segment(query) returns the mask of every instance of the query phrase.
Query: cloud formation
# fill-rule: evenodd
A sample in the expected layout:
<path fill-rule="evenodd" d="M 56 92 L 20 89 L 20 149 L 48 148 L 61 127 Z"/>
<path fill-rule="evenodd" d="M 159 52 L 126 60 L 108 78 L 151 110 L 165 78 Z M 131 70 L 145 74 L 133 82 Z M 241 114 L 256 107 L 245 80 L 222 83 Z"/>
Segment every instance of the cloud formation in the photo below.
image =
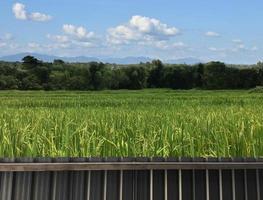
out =
<path fill-rule="evenodd" d="M 7 44 L 5 42 L 1 42 L 0 40 L 0 48 L 5 47 Z"/>
<path fill-rule="evenodd" d="M 30 13 L 29 18 L 32 20 L 42 22 L 48 21 L 52 19 L 53 18 L 49 15 L 44 14 L 37 12 L 35 12 L 31 14 Z"/>
<path fill-rule="evenodd" d="M 53 35 L 49 34 L 48 33 L 47 38 L 55 42 L 60 43 L 65 43 L 69 42 L 69 40 L 68 36 L 62 35 Z"/>
<path fill-rule="evenodd" d="M 159 21 L 158 19 L 146 17 L 138 15 L 134 15 L 129 21 L 129 22 L 123 25 L 120 25 L 116 27 L 108 29 L 107 40 L 109 43 L 114 44 L 128 44 L 132 42 L 143 42 L 164 41 L 178 34 L 180 30 L 175 27 L 171 27 Z"/>
<path fill-rule="evenodd" d="M 64 26 L 63 24 L 63 29 L 64 33 L 75 37 L 78 39 L 82 40 L 94 38 L 95 36 L 94 32 L 88 32 L 84 27 L 80 26 L 79 27 L 69 24 L 65 24 Z"/>
<path fill-rule="evenodd" d="M 213 47 L 209 47 L 208 50 L 213 51 L 218 51 L 218 48 Z"/>
<path fill-rule="evenodd" d="M 13 6 L 12 10 L 16 19 L 21 20 L 29 20 L 43 22 L 51 20 L 53 18 L 49 15 L 38 12 L 28 13 L 26 10 L 26 6 L 24 4 L 20 3 L 15 3 Z"/>
<path fill-rule="evenodd" d="M 69 48 L 77 47 L 88 48 L 99 47 L 100 45 L 100 39 L 96 36 L 97 35 L 93 32 L 86 31 L 88 30 L 82 26 L 77 26 L 70 24 L 64 24 L 62 27 L 63 34 L 59 35 L 53 35 L 49 34 L 48 33 L 47 38 L 53 41 L 53 43 L 54 44 L 50 45 L 50 48 L 54 47 L 55 48 L 59 47 L 62 48 Z"/>
<path fill-rule="evenodd" d="M 4 47 L 8 47 L 11 43 L 13 39 L 13 35 L 9 33 L 5 33 L 2 37 L 0 34 L 0 48 Z"/>
<path fill-rule="evenodd" d="M 257 51 L 258 49 L 258 47 L 257 46 L 253 46 L 251 49 L 251 51 Z"/>
<path fill-rule="evenodd" d="M 234 47 L 224 48 L 209 47 L 208 50 L 212 51 L 213 52 L 223 52 L 227 54 L 240 52 L 244 52 L 248 53 L 249 51 L 252 52 L 258 51 L 258 47 L 256 46 L 248 47 L 244 44 L 243 43 L 240 39 L 239 41 L 232 41 L 236 44 L 235 45 Z"/>
<path fill-rule="evenodd" d="M 22 20 L 26 20 L 27 18 L 27 14 L 25 9 L 25 5 L 20 3 L 16 3 L 14 4 L 12 9 L 14 14 L 16 18 L 17 19 Z"/>
<path fill-rule="evenodd" d="M 6 33 L 2 36 L 0 36 L 0 41 L 9 41 L 13 39 L 13 35 L 9 33 Z"/>
<path fill-rule="evenodd" d="M 243 43 L 243 41 L 239 39 L 233 39 L 232 42 L 235 43 L 239 43 L 237 44 Z"/>
<path fill-rule="evenodd" d="M 154 41 L 156 42 L 152 42 L 150 45 L 160 49 L 165 50 L 173 49 L 175 50 L 184 49 L 188 46 L 184 43 L 182 42 L 178 42 L 162 41 Z"/>
<path fill-rule="evenodd" d="M 133 16 L 130 21 L 130 26 L 133 27 L 138 30 L 142 33 L 155 35 L 159 35 L 172 36 L 176 35 L 179 31 L 177 28 L 173 27 L 168 27 L 168 25 L 160 22 L 159 20 L 152 18 L 145 17 L 137 15 L 135 16 Z"/>
<path fill-rule="evenodd" d="M 206 36 L 211 37 L 218 37 L 221 35 L 219 33 L 211 31 L 209 31 L 205 33 Z"/>

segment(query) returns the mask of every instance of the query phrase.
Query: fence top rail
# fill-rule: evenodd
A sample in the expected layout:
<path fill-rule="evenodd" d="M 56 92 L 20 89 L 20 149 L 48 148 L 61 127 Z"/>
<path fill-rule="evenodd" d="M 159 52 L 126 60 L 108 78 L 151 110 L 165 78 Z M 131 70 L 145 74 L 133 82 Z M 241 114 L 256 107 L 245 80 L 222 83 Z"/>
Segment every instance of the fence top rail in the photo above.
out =
<path fill-rule="evenodd" d="M 45 163 L 46 162 L 38 163 L 27 162 L 21 163 L 0 163 L 0 171 L 3 172 L 29 171 L 73 171 L 106 170 L 176 170 L 180 169 L 184 170 L 191 169 L 201 170 L 210 169 L 263 169 L 263 162 L 211 162 L 206 162 L 67 162 Z"/>

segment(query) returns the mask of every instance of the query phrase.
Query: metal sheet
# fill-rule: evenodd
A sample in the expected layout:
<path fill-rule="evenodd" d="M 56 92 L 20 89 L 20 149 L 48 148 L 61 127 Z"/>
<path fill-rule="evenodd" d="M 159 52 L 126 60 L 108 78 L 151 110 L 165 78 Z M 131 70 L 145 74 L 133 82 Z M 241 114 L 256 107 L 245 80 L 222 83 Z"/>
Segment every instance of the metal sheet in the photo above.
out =
<path fill-rule="evenodd" d="M 182 170 L 182 200 L 192 200 L 194 199 L 193 178 L 193 170 Z M 190 158 L 181 158 L 181 161 L 184 162 L 190 162 L 193 160 Z"/>
<path fill-rule="evenodd" d="M 33 180 L 32 189 L 32 200 L 50 200 L 51 196 L 51 188 L 50 184 L 51 182 L 51 172 L 33 172 L 33 177 L 32 182 Z M 35 162 L 46 162 L 48 163 L 52 161 L 51 158 L 37 158 L 36 157 Z"/>
<path fill-rule="evenodd" d="M 165 198 L 165 171 L 163 170 L 153 170 L 153 200 L 164 200 Z M 152 160 L 153 162 L 157 161 L 158 162 L 162 162 L 165 160 L 162 158 L 153 158 Z"/>
<path fill-rule="evenodd" d="M 92 200 L 103 200 L 104 192 L 104 171 L 92 171 L 90 174 L 90 195 L 89 199 Z M 103 159 L 99 158 L 92 158 L 91 157 L 90 162 L 103 162 Z"/>
<path fill-rule="evenodd" d="M 238 168 L 216 169 L 208 169 L 196 167 L 195 162 L 202 163 L 215 163 L 228 164 L 233 162 L 246 163 L 246 166 L 254 165 L 255 162 L 262 162 L 262 160 L 250 159 L 229 159 L 223 158 L 219 160 L 212 158 L 205 160 L 202 158 L 197 158 L 193 159 L 189 158 L 168 158 L 164 160 L 163 158 L 109 158 L 105 159 L 101 158 L 58 158 L 54 159 L 48 158 L 22 158 L 20 159 L 0 159 L 0 164 L 13 163 L 59 163 L 117 163 L 121 162 L 140 163 L 147 163 L 148 167 L 151 163 L 193 163 L 192 168 L 182 169 L 178 168 L 178 166 L 174 169 L 146 169 L 112 170 L 70 171 L 66 170 L 62 171 L 5 171 L 0 173 L 0 200 L 100 200 L 197 200 L 201 199 L 212 200 L 249 200 L 251 199 L 260 200 L 263 195 L 263 168 L 255 168 L 251 167 L 243 169 Z"/>
<path fill-rule="evenodd" d="M 170 200 L 178 200 L 179 198 L 179 170 L 167 170 L 167 199 Z M 166 162 L 178 162 L 178 159 L 174 158 L 170 158 L 166 159 Z"/>
<path fill-rule="evenodd" d="M 13 188 L 12 200 L 22 200 L 20 199 L 26 200 L 30 200 L 31 198 L 32 180 L 32 176 L 33 172 L 16 172 L 13 178 L 14 179 Z M 16 162 L 23 162 L 27 163 L 29 162 L 33 162 L 33 159 L 31 158 L 22 158 L 20 159 L 16 159 Z"/>
<path fill-rule="evenodd" d="M 148 170 L 138 170 L 140 171 L 136 171 L 136 175 L 135 180 L 136 178 L 135 189 L 135 199 L 138 200 L 150 200 L 150 171 Z M 139 162 L 146 162 L 150 160 L 149 158 L 139 158 L 135 160 Z"/>

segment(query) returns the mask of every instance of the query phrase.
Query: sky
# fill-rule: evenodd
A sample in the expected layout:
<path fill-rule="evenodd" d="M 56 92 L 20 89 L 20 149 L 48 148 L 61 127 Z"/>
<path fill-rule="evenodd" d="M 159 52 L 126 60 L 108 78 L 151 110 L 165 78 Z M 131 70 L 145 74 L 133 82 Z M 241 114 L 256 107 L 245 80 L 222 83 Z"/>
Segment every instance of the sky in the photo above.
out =
<path fill-rule="evenodd" d="M 101 58 L 114 57 L 141 56 L 164 60 L 184 58 L 195 58 L 205 61 L 216 60 L 236 64 L 255 63 L 263 59 L 263 28 L 262 24 L 263 18 L 262 12 L 263 8 L 263 0 L 257 0 L 250 1 L 246 0 L 130 0 L 23 0 L 18 1 L 8 0 L 0 0 L 0 56 L 26 52 L 30 52 L 60 56 L 93 56 Z"/>

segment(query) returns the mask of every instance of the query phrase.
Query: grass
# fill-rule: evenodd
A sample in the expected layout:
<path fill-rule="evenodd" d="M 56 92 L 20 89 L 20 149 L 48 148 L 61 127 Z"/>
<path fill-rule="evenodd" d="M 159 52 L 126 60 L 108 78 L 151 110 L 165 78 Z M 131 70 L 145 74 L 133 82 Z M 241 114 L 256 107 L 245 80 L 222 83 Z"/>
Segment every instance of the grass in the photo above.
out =
<path fill-rule="evenodd" d="M 32 92 L 6 91 L 0 92 L 0 157 L 25 157 L 29 156 L 40 157 L 74 156 L 78 157 L 85 156 L 201 156 L 207 157 L 212 156 L 235 156 L 257 157 L 263 155 L 263 95 L 259 93 L 251 93 L 247 91 L 203 91 L 193 90 L 187 91 L 157 90 L 125 91 L 80 92 Z"/>

